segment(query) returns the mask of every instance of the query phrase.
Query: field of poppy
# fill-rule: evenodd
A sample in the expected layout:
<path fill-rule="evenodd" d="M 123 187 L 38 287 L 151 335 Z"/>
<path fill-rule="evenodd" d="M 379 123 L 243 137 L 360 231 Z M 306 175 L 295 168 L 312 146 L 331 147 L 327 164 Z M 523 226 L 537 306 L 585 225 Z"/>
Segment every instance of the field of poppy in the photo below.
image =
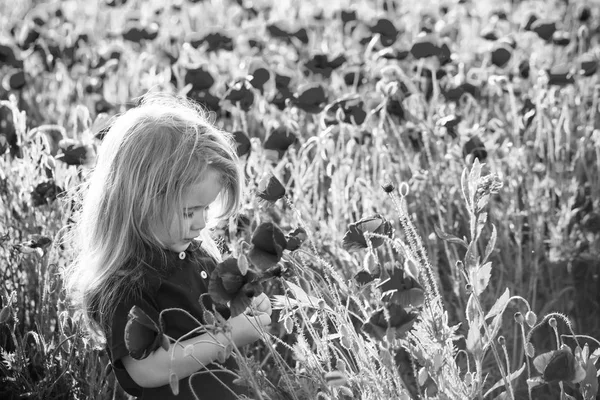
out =
<path fill-rule="evenodd" d="M 254 388 L 254 399 L 596 399 L 600 362 L 600 128 L 598 63 L 600 59 L 600 4 L 597 0 L 537 1 L 430 0 L 416 3 L 393 0 L 294 1 L 290 0 L 175 0 L 170 2 L 131 0 L 0 1 L 0 310 L 0 399 L 128 399 L 115 381 L 105 350 L 83 334 L 62 290 L 60 273 L 71 260 L 61 238 L 75 211 L 64 194 L 84 180 L 113 115 L 135 106 L 138 97 L 152 90 L 186 95 L 210 109 L 217 126 L 234 134 L 247 180 L 247 194 L 241 215 L 214 232 L 226 257 L 210 277 L 209 295 L 233 315 L 243 312 L 253 296 L 265 291 L 276 309 L 264 341 L 243 349 L 226 348 L 220 358 L 233 353 L 241 360 L 238 380 Z M 131 319 L 154 327 L 165 348 L 174 345 L 141 310 L 132 310 Z M 221 314 L 206 310 L 207 329 L 225 329 Z M 128 345 L 133 353 L 146 348 L 132 331 Z"/>

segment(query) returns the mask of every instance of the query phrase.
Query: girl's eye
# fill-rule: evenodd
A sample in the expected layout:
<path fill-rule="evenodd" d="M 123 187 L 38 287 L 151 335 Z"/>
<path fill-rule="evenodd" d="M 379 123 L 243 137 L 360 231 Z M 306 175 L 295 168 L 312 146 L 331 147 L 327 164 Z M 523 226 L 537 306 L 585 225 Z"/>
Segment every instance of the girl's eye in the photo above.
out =
<path fill-rule="evenodd" d="M 192 218 L 194 215 L 194 211 L 190 211 L 192 212 L 184 212 L 183 217 L 186 218 Z M 208 210 L 209 206 L 205 206 L 200 209 L 204 212 L 206 212 Z"/>

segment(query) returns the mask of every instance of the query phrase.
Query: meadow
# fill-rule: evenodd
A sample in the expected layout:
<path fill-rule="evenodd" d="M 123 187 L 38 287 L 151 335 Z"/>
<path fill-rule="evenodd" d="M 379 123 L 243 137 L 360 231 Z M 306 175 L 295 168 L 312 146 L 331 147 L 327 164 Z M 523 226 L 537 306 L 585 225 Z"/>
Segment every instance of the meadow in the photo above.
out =
<path fill-rule="evenodd" d="M 597 399 L 600 346 L 600 131 L 598 64 L 600 57 L 600 5 L 599 1 L 363 0 L 306 1 L 194 0 L 0 1 L 0 399 L 128 399 L 115 380 L 104 348 L 86 337 L 65 296 L 60 275 L 73 252 L 60 242 L 76 210 L 64 194 L 85 180 L 112 117 L 136 105 L 138 97 L 152 90 L 184 95 L 205 105 L 219 128 L 234 133 L 248 186 L 242 213 L 214 232 L 224 253 L 236 259 L 234 272 L 256 278 L 253 288 L 270 295 L 276 310 L 264 341 L 232 352 L 242 361 L 238 379 L 254 389 L 254 399 Z M 232 299 L 232 309 L 243 307 L 246 301 L 216 285 L 212 295 Z M 213 329 L 223 329 L 226 323 L 215 318 Z"/>

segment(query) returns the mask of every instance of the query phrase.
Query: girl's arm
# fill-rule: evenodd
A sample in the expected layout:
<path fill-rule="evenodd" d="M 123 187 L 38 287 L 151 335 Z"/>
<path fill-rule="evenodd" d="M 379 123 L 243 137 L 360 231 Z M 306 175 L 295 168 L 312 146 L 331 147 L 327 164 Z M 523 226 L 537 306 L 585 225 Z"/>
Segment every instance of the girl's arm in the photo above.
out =
<path fill-rule="evenodd" d="M 206 333 L 199 336 L 182 341 L 177 345 L 172 345 L 168 351 L 160 347 L 143 360 L 136 360 L 128 356 L 122 358 L 123 365 L 135 383 L 144 388 L 158 387 L 169 384 L 169 377 L 171 372 L 175 373 L 179 379 L 185 378 L 217 359 L 218 353 L 223 347 L 229 343 L 229 339 L 222 333 L 214 334 Z M 271 323 L 270 313 L 260 312 L 253 316 L 242 314 L 230 319 L 232 341 L 238 348 L 258 340 L 262 335 L 263 327 Z M 192 355 L 184 356 L 184 348 L 189 345 L 193 345 Z"/>

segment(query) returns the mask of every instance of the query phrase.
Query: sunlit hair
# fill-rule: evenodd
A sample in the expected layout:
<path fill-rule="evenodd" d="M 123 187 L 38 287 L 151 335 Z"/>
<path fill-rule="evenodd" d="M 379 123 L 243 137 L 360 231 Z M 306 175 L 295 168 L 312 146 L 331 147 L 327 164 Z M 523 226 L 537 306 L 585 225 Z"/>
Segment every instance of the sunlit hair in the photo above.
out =
<path fill-rule="evenodd" d="M 215 244 L 205 231 L 216 221 L 235 215 L 240 205 L 243 180 L 232 136 L 217 129 L 198 105 L 188 100 L 168 95 L 151 94 L 142 98 L 140 105 L 117 116 L 99 148 L 97 163 L 82 186 L 72 198 L 78 199 L 80 206 L 73 228 L 69 231 L 68 240 L 76 253 L 74 261 L 64 272 L 66 288 L 73 304 L 80 308 L 91 332 L 100 339 L 108 327 L 115 307 L 126 296 L 139 293 L 143 276 L 148 267 L 142 261 L 148 248 L 162 251 L 162 244 L 154 233 L 158 226 L 169 226 L 176 209 L 183 234 L 183 193 L 187 187 L 202 180 L 208 169 L 218 172 L 222 189 L 216 201 L 216 216 L 203 231 L 202 245 L 209 254 L 218 259 L 219 255 Z"/>

